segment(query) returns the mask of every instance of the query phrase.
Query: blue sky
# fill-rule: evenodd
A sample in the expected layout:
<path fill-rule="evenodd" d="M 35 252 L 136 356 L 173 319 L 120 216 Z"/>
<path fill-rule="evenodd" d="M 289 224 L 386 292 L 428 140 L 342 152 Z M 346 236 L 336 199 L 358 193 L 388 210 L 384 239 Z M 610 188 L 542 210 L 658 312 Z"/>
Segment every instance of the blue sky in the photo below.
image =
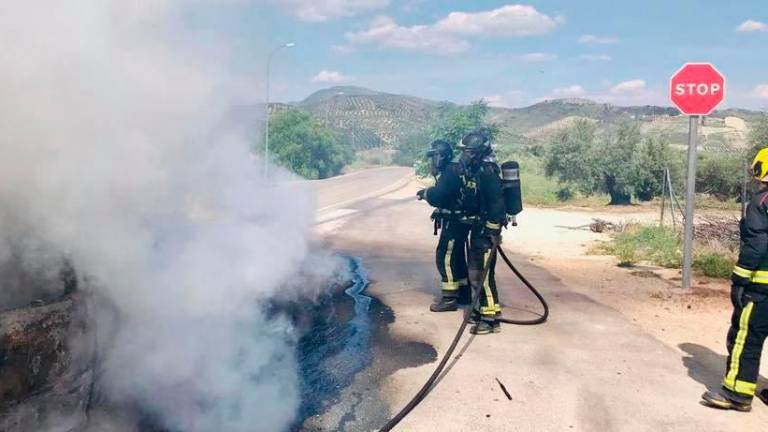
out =
<path fill-rule="evenodd" d="M 483 97 L 500 106 L 523 106 L 545 99 L 564 97 L 584 97 L 621 105 L 638 104 L 667 104 L 668 77 L 685 61 L 712 61 L 728 78 L 728 95 L 725 106 L 768 109 L 768 5 L 765 0 L 724 1 L 714 0 L 651 0 L 631 2 L 612 0 L 548 0 L 519 3 L 505 1 L 355 0 L 262 0 L 200 10 L 189 19 L 197 28 L 233 42 L 235 67 L 245 69 L 263 68 L 269 48 L 291 41 L 297 46 L 279 53 L 272 63 L 272 100 L 297 101 L 316 90 L 333 85 L 357 85 L 383 91 L 463 103 Z"/>

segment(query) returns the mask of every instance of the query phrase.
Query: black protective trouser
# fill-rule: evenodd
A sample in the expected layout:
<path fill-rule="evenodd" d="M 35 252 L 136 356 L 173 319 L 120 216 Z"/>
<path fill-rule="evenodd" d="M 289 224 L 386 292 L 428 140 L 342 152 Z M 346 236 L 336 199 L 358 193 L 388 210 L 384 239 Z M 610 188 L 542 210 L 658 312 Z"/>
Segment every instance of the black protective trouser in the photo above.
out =
<path fill-rule="evenodd" d="M 444 218 L 441 222 L 442 227 L 436 250 L 436 264 L 441 277 L 441 286 L 442 296 L 446 298 L 455 298 L 459 297 L 459 288 L 468 286 L 468 271 L 466 257 L 466 249 L 467 239 L 471 226 L 460 222 L 454 219 Z"/>
<path fill-rule="evenodd" d="M 723 381 L 723 387 L 738 396 L 751 399 L 755 393 L 763 344 L 768 334 L 768 295 L 750 288 L 732 286 L 731 299 L 734 309 L 727 337 L 727 347 L 729 354 L 727 361 L 727 371 Z"/>
<path fill-rule="evenodd" d="M 470 236 L 470 245 L 468 257 L 469 273 L 469 280 L 472 292 L 475 292 L 476 288 L 480 286 L 480 308 L 479 313 L 485 318 L 493 318 L 496 314 L 501 312 L 501 307 L 498 301 L 498 295 L 495 277 L 496 254 L 492 253 L 493 243 L 490 237 L 484 233 L 483 225 L 472 225 Z M 481 281 L 486 266 L 490 266 L 486 275 L 485 280 Z"/>

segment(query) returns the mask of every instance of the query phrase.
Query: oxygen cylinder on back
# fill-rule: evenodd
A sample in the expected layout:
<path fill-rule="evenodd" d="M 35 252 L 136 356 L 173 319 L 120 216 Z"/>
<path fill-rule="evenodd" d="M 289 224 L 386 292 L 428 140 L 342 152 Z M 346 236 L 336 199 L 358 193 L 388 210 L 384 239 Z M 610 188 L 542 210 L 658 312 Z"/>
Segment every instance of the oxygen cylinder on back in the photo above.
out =
<path fill-rule="evenodd" d="M 519 163 L 515 161 L 508 161 L 501 164 L 502 178 L 502 183 L 505 205 L 507 214 L 513 217 L 523 211 L 521 185 L 519 176 L 520 172 Z"/>

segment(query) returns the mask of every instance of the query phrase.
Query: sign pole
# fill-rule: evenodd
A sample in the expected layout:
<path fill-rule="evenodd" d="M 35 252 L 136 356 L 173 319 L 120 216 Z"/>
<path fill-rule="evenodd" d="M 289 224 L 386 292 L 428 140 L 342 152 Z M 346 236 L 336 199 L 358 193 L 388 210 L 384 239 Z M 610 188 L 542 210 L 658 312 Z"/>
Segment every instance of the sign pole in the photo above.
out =
<path fill-rule="evenodd" d="M 682 288 L 686 289 L 690 288 L 691 282 L 691 275 L 693 256 L 694 212 L 695 188 L 697 157 L 697 144 L 699 115 L 691 115 L 689 119 L 688 166 L 684 234 L 683 266 L 682 277 Z"/>

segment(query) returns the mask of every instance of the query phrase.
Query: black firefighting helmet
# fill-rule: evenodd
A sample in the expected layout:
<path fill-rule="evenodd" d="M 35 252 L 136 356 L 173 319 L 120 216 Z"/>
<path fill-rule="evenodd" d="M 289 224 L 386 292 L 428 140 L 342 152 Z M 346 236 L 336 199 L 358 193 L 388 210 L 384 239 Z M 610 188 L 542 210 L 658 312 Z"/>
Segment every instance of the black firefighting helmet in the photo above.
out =
<path fill-rule="evenodd" d="M 479 160 L 490 154 L 492 151 L 490 139 L 487 134 L 481 131 L 475 131 L 466 135 L 462 140 L 458 147 L 468 157 L 473 160 Z"/>
<path fill-rule="evenodd" d="M 431 147 L 429 151 L 427 151 L 426 155 L 431 161 L 433 174 L 436 174 L 444 168 L 453 158 L 453 149 L 452 144 L 444 140 L 436 140 L 431 143 Z"/>

